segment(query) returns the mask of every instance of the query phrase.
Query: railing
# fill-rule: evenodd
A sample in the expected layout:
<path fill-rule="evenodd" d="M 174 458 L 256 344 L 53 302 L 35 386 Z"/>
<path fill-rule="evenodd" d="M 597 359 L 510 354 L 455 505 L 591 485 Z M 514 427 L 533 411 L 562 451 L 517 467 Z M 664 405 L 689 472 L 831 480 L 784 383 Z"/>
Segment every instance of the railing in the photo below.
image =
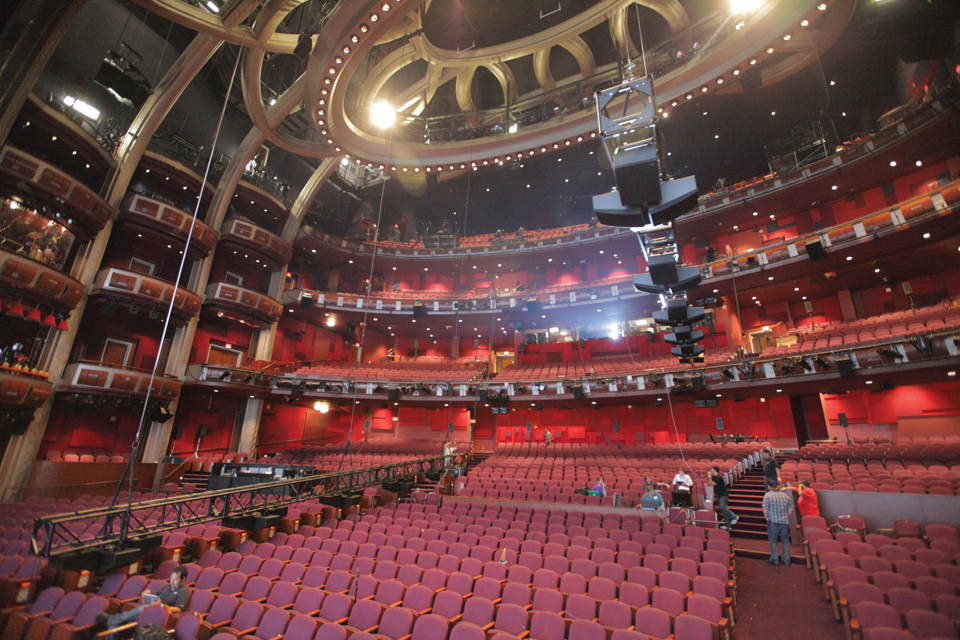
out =
<path fill-rule="evenodd" d="M 185 320 L 198 315 L 202 302 L 200 296 L 184 287 L 174 287 L 173 283 L 139 273 L 113 267 L 99 271 L 91 289 L 91 294 L 101 293 L 108 296 L 121 297 L 137 302 L 150 304 L 156 308 L 169 303 L 175 289 L 174 314 Z"/>
<path fill-rule="evenodd" d="M 394 128 L 393 139 L 398 142 L 442 143 L 484 137 L 491 135 L 508 135 L 508 125 L 515 123 L 522 127 L 544 123 L 574 112 L 596 108 L 592 92 L 619 85 L 630 71 L 618 66 L 600 72 L 590 77 L 571 82 L 521 101 L 495 108 L 463 112 L 447 116 L 428 117 L 400 115 L 400 126 Z M 655 77 L 660 77 L 691 62 L 695 57 L 704 53 L 703 45 L 710 41 L 716 46 L 735 31 L 733 21 L 727 21 L 725 13 L 717 12 L 684 30 L 676 33 L 646 51 L 646 71 Z M 363 97 L 358 94 L 349 109 L 352 119 L 368 130 L 373 131 L 368 115 L 358 101 Z M 644 74 L 643 65 L 638 63 L 633 73 Z"/>
<path fill-rule="evenodd" d="M 29 258 L 0 249 L 0 287 L 14 290 L 17 296 L 22 296 L 45 303 L 62 310 L 73 310 L 84 296 L 84 286 L 77 280 L 53 268 Z"/>
<path fill-rule="evenodd" d="M 745 384 L 764 383 L 771 385 L 800 380 L 805 375 L 838 375 L 837 360 L 850 360 L 853 371 L 886 373 L 950 364 L 959 354 L 960 327 L 921 334 L 929 345 L 923 352 L 906 336 L 860 345 L 848 345 L 783 354 L 734 356 L 727 361 L 695 365 L 682 365 L 673 357 L 667 367 L 638 360 L 633 372 L 603 373 L 586 372 L 582 375 L 557 378 L 524 376 L 503 380 L 492 378 L 481 382 L 463 383 L 458 381 L 422 382 L 370 380 L 359 377 L 345 386 L 343 378 L 333 377 L 285 375 L 269 383 L 272 388 L 287 389 L 297 386 L 302 391 L 337 394 L 349 394 L 350 398 L 383 393 L 389 387 L 402 395 L 475 400 L 479 391 L 504 392 L 512 399 L 530 401 L 568 396 L 574 387 L 581 387 L 583 394 L 664 393 L 694 377 L 702 376 L 706 384 L 720 388 L 732 386 L 734 392 Z M 589 363 L 593 367 L 603 365 L 598 359 Z M 901 357 L 891 355 L 895 350 Z"/>
<path fill-rule="evenodd" d="M 465 238 L 461 238 L 461 246 L 449 248 L 427 248 L 423 246 L 396 247 L 386 243 L 374 244 L 362 242 L 356 242 L 314 229 L 304 224 L 298 232 L 297 240 L 317 241 L 326 246 L 345 250 L 354 254 L 410 258 L 443 258 L 467 256 L 501 255 L 536 250 L 578 245 L 601 240 L 605 240 L 632 233 L 629 229 L 610 227 L 600 227 L 549 238 L 512 242 L 508 239 L 500 242 L 481 245 L 463 245 Z"/>
<path fill-rule="evenodd" d="M 282 314 L 283 309 L 280 303 L 266 295 L 240 286 L 222 282 L 210 283 L 206 290 L 205 303 L 215 307 L 221 307 L 239 311 L 268 325 L 277 322 Z"/>
<path fill-rule="evenodd" d="M 151 372 L 124 367 L 82 362 L 75 362 L 66 366 L 57 390 L 67 390 L 83 393 L 129 396 L 146 396 L 150 383 Z M 180 380 L 174 377 L 161 374 L 157 374 L 154 379 L 150 394 L 156 400 L 170 401 L 178 397 L 181 386 Z"/>
<path fill-rule="evenodd" d="M 233 219 L 223 225 L 222 230 L 223 242 L 233 241 L 261 252 L 269 256 L 282 265 L 289 262 L 293 254 L 293 247 L 284 241 L 278 236 L 260 227 L 239 219 Z"/>
<path fill-rule="evenodd" d="M 525 309 L 529 303 L 536 302 L 539 308 L 549 308 L 587 302 L 629 298 L 645 295 L 637 292 L 633 286 L 633 274 L 594 284 L 579 284 L 574 287 L 545 292 L 540 291 L 465 292 L 408 291 L 404 297 L 393 297 L 386 293 L 383 297 L 336 293 L 328 293 L 294 288 L 283 293 L 284 304 L 295 304 L 305 295 L 311 297 L 314 304 L 330 309 L 349 311 L 375 310 L 387 313 L 393 312 L 412 313 L 416 305 L 421 304 L 428 313 L 489 313 Z"/>
<path fill-rule="evenodd" d="M 698 209 L 679 218 L 681 223 L 694 220 L 704 215 L 710 215 L 729 207 L 760 198 L 820 175 L 840 171 L 844 166 L 876 153 L 883 147 L 911 134 L 922 125 L 941 116 L 950 114 L 957 105 L 957 96 L 945 93 L 934 102 L 920 104 L 901 120 L 896 127 L 890 127 L 877 134 L 866 137 L 854 145 L 847 146 L 839 151 L 829 150 L 826 158 L 783 174 L 772 174 L 754 182 L 720 192 L 706 194 L 700 197 Z"/>
<path fill-rule="evenodd" d="M 192 242 L 205 255 L 212 251 L 217 241 L 217 233 L 210 227 L 201 221 L 192 222 L 192 216 L 175 207 L 141 194 L 136 194 L 125 199 L 121 205 L 120 216 L 137 221 L 184 239 L 189 235 L 191 224 L 194 225 Z"/>
<path fill-rule="evenodd" d="M 435 472 L 443 468 L 443 456 L 437 456 L 377 467 L 304 476 L 292 479 L 261 483 L 244 487 L 190 494 L 186 496 L 133 503 L 129 510 L 123 504 L 54 516 L 40 517 L 35 520 L 33 537 L 39 546 L 41 556 L 48 557 L 69 551 L 75 551 L 146 538 L 163 532 L 229 518 L 265 515 L 278 508 L 313 499 L 336 501 L 344 494 L 354 493 L 359 489 Z M 99 519 L 104 523 L 100 534 L 91 540 L 83 539 L 69 529 L 70 523 L 90 523 Z"/>
<path fill-rule="evenodd" d="M 960 181 L 956 181 L 878 212 L 873 212 L 856 219 L 825 229 L 800 236 L 753 251 L 722 258 L 705 264 L 701 268 L 704 279 L 712 279 L 734 272 L 743 271 L 753 268 L 761 269 L 766 266 L 806 255 L 806 243 L 810 240 L 819 240 L 824 249 L 857 242 L 865 238 L 887 234 L 916 223 L 955 214 L 960 204 Z"/>
<path fill-rule="evenodd" d="M 0 175 L 17 183 L 25 181 L 27 190 L 63 207 L 68 216 L 76 221 L 93 235 L 103 229 L 112 216 L 113 210 L 98 194 L 80 182 L 46 162 L 39 159 L 9 145 L 5 145 L 0 151 Z"/>

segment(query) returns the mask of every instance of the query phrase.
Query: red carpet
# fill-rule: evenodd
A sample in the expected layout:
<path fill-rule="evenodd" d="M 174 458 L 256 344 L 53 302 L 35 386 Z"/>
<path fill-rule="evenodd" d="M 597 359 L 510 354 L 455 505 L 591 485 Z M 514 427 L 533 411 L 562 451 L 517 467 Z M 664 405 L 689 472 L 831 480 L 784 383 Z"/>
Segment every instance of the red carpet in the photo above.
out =
<path fill-rule="evenodd" d="M 738 602 L 735 637 L 740 640 L 845 640 L 843 625 L 834 621 L 830 605 L 824 598 L 822 586 L 814 582 L 813 572 L 800 563 L 787 567 L 770 565 L 764 560 L 756 560 L 739 557 L 735 560 L 737 565 Z"/>

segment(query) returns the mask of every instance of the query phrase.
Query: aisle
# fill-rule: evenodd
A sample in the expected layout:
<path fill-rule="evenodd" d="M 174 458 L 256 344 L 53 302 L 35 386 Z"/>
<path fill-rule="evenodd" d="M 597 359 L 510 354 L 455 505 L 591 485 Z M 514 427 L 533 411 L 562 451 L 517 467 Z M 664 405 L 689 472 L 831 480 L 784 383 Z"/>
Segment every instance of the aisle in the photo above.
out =
<path fill-rule="evenodd" d="M 834 621 L 830 605 L 824 598 L 822 586 L 814 581 L 813 572 L 803 564 L 793 564 L 787 567 L 769 565 L 766 561 L 737 557 L 738 601 L 735 640 L 809 640 L 814 637 L 820 640 L 845 640 L 843 625 Z"/>

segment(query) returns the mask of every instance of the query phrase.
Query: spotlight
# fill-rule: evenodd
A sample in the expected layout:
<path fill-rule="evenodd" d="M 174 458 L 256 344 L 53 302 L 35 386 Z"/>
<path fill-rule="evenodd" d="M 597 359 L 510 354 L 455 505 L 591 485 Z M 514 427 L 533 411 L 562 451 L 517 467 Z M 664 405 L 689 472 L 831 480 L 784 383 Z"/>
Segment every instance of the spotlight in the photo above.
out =
<path fill-rule="evenodd" d="M 824 369 L 828 369 L 830 364 L 820 356 L 816 356 L 813 360 L 815 364 Z"/>
<path fill-rule="evenodd" d="M 379 101 L 371 106 L 370 113 L 371 122 L 376 126 L 382 128 L 388 128 L 394 125 L 396 113 L 393 107 L 388 103 L 384 101 Z"/>
<path fill-rule="evenodd" d="M 813 371 L 813 367 L 806 359 L 802 357 L 798 357 L 796 360 L 796 364 L 799 364 L 805 371 L 809 372 Z"/>
<path fill-rule="evenodd" d="M 933 353 L 934 349 L 932 342 L 929 336 L 919 336 L 911 339 L 911 342 L 916 349 L 921 354 Z"/>
<path fill-rule="evenodd" d="M 736 379 L 732 371 L 728 368 L 723 368 L 722 370 L 721 368 L 721 373 L 727 378 L 731 380 L 732 380 Z"/>
<path fill-rule="evenodd" d="M 224 381 L 226 381 L 232 375 L 232 371 L 231 370 L 227 370 L 220 374 L 219 379 L 219 380 Z"/>

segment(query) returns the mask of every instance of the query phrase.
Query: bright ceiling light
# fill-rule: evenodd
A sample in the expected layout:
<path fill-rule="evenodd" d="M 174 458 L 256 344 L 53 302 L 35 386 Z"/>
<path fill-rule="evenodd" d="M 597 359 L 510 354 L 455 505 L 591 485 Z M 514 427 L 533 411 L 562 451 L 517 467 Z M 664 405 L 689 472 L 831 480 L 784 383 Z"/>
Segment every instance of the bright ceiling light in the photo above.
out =
<path fill-rule="evenodd" d="M 396 112 L 390 104 L 384 101 L 378 101 L 371 106 L 370 113 L 371 122 L 376 126 L 382 128 L 389 128 L 394 124 L 396 117 Z"/>
<path fill-rule="evenodd" d="M 762 5 L 762 0 L 730 0 L 730 4 L 731 12 L 735 14 L 741 14 L 751 12 L 756 10 Z"/>
<path fill-rule="evenodd" d="M 329 411 L 329 407 L 328 403 L 324 402 L 319 402 L 319 401 L 314 404 L 314 409 L 320 412 L 325 414 Z"/>
<path fill-rule="evenodd" d="M 209 0 L 206 2 L 206 6 L 214 13 L 219 13 L 219 7 L 213 2 Z"/>

